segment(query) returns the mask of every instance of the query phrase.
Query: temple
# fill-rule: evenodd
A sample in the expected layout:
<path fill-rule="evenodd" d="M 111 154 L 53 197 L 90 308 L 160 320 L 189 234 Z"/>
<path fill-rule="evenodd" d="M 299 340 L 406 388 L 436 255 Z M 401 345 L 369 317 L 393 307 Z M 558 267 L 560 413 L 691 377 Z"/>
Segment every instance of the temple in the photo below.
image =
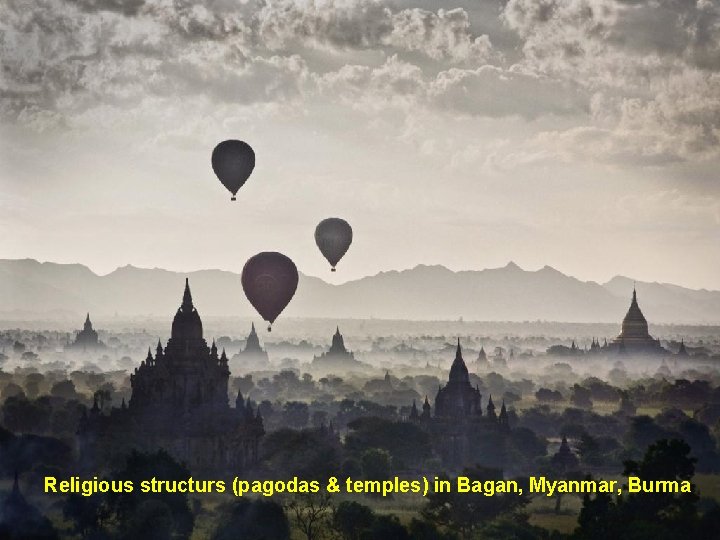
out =
<path fill-rule="evenodd" d="M 53 540 L 59 537 L 52 524 L 36 507 L 29 503 L 19 489 L 18 471 L 15 471 L 14 481 L 10 492 L 0 504 L 0 538 L 21 539 Z"/>
<path fill-rule="evenodd" d="M 165 349 L 159 341 L 154 355 L 149 348 L 146 358 L 130 377 L 132 392 L 129 404 L 113 409 L 106 416 L 95 404 L 89 414 L 82 419 L 79 433 L 83 463 L 92 464 L 94 455 L 105 456 L 126 452 L 132 448 L 147 449 L 163 448 L 194 470 L 221 470 L 230 467 L 241 472 L 257 461 L 258 442 L 264 433 L 263 422 L 259 414 L 253 414 L 251 403 L 237 402 L 234 409 L 228 405 L 228 381 L 230 373 L 225 350 L 220 355 L 214 341 L 209 348 L 204 338 L 201 319 L 193 304 L 189 284 L 186 280 L 182 303 L 174 318 L 170 337 Z"/>
<path fill-rule="evenodd" d="M 312 369 L 319 369 L 339 370 L 359 367 L 363 364 L 356 360 L 353 353 L 347 350 L 344 343 L 344 339 L 337 326 L 336 332 L 333 336 L 331 345 L 328 351 L 323 353 L 319 356 L 314 356 L 312 363 Z"/>
<path fill-rule="evenodd" d="M 627 313 L 622 323 L 621 332 L 609 346 L 610 349 L 620 353 L 643 354 L 667 354 L 667 351 L 661 345 L 659 339 L 655 339 L 649 334 L 647 322 L 638 304 L 636 291 L 634 287 L 631 303 Z"/>
<path fill-rule="evenodd" d="M 435 416 L 461 418 L 481 415 L 481 395 L 477 387 L 473 388 L 469 381 L 469 373 L 462 356 L 461 346 L 458 340 L 455 358 L 451 367 L 448 383 L 438 390 L 435 400 Z"/>
<path fill-rule="evenodd" d="M 251 329 L 246 341 L 244 349 L 233 355 L 231 361 L 233 370 L 238 372 L 243 371 L 267 369 L 270 367 L 269 359 L 267 351 L 263 349 L 260 343 L 258 335 L 255 328 L 254 323 L 251 323 Z"/>
<path fill-rule="evenodd" d="M 87 314 L 83 329 L 77 333 L 75 341 L 68 346 L 69 348 L 85 350 L 89 350 L 101 348 L 105 346 L 103 342 L 99 340 L 97 332 L 93 329 L 89 314 L 88 312 Z"/>
<path fill-rule="evenodd" d="M 483 346 L 481 346 L 481 348 L 478 354 L 476 361 L 477 366 L 483 368 L 485 368 L 489 366 L 488 358 Z"/>
<path fill-rule="evenodd" d="M 451 367 L 447 384 L 439 388 L 435 398 L 434 414 L 427 396 L 423 405 L 423 410 L 420 414 L 414 401 L 409 416 L 409 421 L 416 423 L 430 433 L 435 451 L 442 460 L 443 465 L 451 469 L 458 469 L 470 463 L 481 461 L 489 465 L 502 465 L 501 439 L 510 430 L 508 413 L 503 401 L 499 415 L 495 411 L 495 406 L 490 395 L 487 403 L 485 415 L 482 409 L 482 396 L 477 386 L 472 387 L 468 370 L 462 355 L 462 348 L 458 339 L 455 357 Z"/>

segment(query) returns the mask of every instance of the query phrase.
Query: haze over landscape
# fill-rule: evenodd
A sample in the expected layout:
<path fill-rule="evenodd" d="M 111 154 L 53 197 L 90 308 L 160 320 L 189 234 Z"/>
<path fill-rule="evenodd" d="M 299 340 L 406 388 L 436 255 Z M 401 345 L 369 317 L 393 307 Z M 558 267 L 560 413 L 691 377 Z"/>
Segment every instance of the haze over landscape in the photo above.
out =
<path fill-rule="evenodd" d="M 84 540 L 378 540 L 704 540 L 720 537 L 720 2 L 714 0 L 0 0 L 0 538 Z M 433 489 L 385 494 L 386 487 L 423 481 Z M 453 488 L 460 477 L 473 480 L 472 493 Z M 628 488 L 635 474 L 642 478 L 642 493 Z M 345 492 L 321 489 L 336 478 Z"/>
<path fill-rule="evenodd" d="M 618 276 L 603 284 L 581 281 L 548 266 L 536 271 L 525 271 L 512 262 L 503 267 L 476 271 L 453 272 L 442 266 L 418 266 L 409 270 L 385 272 L 336 285 L 302 273 L 296 296 L 283 314 L 288 317 L 343 318 L 370 318 L 428 320 L 530 321 L 537 320 L 572 322 L 617 322 L 626 310 L 633 287 L 631 278 Z M 11 319 L 62 317 L 78 317 L 88 311 L 98 316 L 169 316 L 177 307 L 177 297 L 185 277 L 189 277 L 202 315 L 251 317 L 256 314 L 243 295 L 238 274 L 219 270 L 206 270 L 184 273 L 124 266 L 104 276 L 97 275 L 85 266 L 49 263 L 27 260 L 0 260 L 0 295 L 4 299 L 0 316 Z M 645 314 L 655 323 L 715 324 L 720 323 L 720 291 L 693 290 L 674 285 L 638 281 L 637 286 Z"/>
<path fill-rule="evenodd" d="M 337 215 L 352 223 L 356 237 L 333 282 L 424 264 L 441 264 L 453 270 L 499 267 L 512 260 L 525 269 L 548 264 L 582 280 L 606 281 L 619 274 L 690 287 L 720 289 L 720 234 L 718 29 L 720 16 L 716 2 L 459 0 L 441 8 L 426 0 L 322 0 L 178 1 L 146 0 L 17 2 L 0 2 L 0 140 L 0 228 L 13 232 L 2 239 L 0 256 L 85 264 L 103 274 L 126 264 L 182 271 L 218 268 L 240 271 L 245 260 L 261 250 L 282 251 L 311 275 L 325 275 L 326 263 L 316 252 L 311 232 L 320 219 Z M 245 139 L 256 150 L 256 169 L 233 204 L 209 167 L 212 147 L 225 138 Z"/>

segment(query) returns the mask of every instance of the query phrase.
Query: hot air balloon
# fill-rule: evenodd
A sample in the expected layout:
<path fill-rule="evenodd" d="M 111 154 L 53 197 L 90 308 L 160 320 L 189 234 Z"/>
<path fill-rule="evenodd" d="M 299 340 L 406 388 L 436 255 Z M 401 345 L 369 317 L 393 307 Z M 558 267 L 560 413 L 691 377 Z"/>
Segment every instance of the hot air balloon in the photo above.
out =
<path fill-rule="evenodd" d="M 351 244 L 353 235 L 351 226 L 345 220 L 338 218 L 328 218 L 321 221 L 317 226 L 315 232 L 315 240 L 318 247 L 323 255 L 332 266 L 331 272 L 336 272 L 335 267 L 347 251 Z"/>
<path fill-rule="evenodd" d="M 236 200 L 236 194 L 246 181 L 254 169 L 255 163 L 255 154 L 252 148 L 245 142 L 238 140 L 225 140 L 217 145 L 213 150 L 211 160 L 213 170 L 220 181 L 232 194 L 231 200 Z"/>
<path fill-rule="evenodd" d="M 250 302 L 264 319 L 269 322 L 268 331 L 271 331 L 271 325 L 291 300 L 297 288 L 298 282 L 298 271 L 292 260 L 283 254 L 275 252 L 262 252 L 250 258 L 244 265 L 241 278 L 242 286 L 246 296 Z"/>

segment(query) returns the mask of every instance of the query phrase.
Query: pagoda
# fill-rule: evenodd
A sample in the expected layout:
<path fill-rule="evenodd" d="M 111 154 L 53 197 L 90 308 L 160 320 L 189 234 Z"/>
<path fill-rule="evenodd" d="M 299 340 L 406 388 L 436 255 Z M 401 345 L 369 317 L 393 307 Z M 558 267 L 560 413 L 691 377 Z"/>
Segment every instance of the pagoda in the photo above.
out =
<path fill-rule="evenodd" d="M 621 332 L 611 344 L 611 348 L 622 354 L 667 354 L 667 351 L 661 345 L 659 340 L 652 337 L 649 333 L 648 324 L 638 304 L 636 291 L 634 287 L 631 303 L 627 313 L 622 323 Z"/>

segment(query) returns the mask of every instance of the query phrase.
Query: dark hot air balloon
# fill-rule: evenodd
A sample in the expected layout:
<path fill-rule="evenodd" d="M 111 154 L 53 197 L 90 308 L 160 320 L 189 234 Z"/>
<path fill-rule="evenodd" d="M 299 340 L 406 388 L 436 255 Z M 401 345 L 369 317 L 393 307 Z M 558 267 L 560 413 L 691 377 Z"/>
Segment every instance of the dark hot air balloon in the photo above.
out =
<path fill-rule="evenodd" d="M 252 148 L 247 143 L 237 140 L 225 140 L 217 145 L 213 150 L 211 160 L 213 170 L 221 182 L 232 194 L 231 200 L 236 200 L 236 194 L 246 181 L 254 169 L 255 163 L 255 154 Z"/>
<path fill-rule="evenodd" d="M 242 273 L 241 281 L 245 294 L 250 302 L 264 319 L 269 322 L 268 331 L 271 331 L 271 325 L 291 300 L 297 288 L 298 282 L 298 274 L 296 266 L 291 259 L 281 253 L 273 252 L 262 252 L 252 257 L 245 263 Z"/>
<path fill-rule="evenodd" d="M 315 240 L 318 247 L 323 255 L 332 266 L 331 272 L 335 272 L 335 267 L 350 247 L 352 240 L 352 228 L 345 220 L 338 218 L 328 218 L 321 221 L 317 226 L 315 232 Z"/>

